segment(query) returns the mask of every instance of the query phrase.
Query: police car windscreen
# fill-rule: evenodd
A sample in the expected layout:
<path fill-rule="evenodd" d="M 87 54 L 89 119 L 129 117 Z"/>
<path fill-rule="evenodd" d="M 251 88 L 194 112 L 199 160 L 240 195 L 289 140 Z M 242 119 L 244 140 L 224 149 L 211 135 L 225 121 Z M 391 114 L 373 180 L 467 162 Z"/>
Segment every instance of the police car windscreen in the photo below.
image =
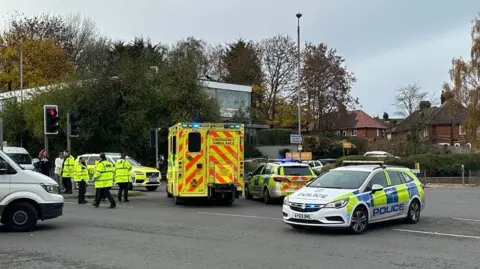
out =
<path fill-rule="evenodd" d="M 323 174 L 317 178 L 308 185 L 308 187 L 326 188 L 343 189 L 357 189 L 361 186 L 371 172 L 357 171 L 350 171 L 332 170 Z"/>
<path fill-rule="evenodd" d="M 311 176 L 312 174 L 310 169 L 306 166 L 285 166 L 283 167 L 284 175 L 291 176 Z"/>

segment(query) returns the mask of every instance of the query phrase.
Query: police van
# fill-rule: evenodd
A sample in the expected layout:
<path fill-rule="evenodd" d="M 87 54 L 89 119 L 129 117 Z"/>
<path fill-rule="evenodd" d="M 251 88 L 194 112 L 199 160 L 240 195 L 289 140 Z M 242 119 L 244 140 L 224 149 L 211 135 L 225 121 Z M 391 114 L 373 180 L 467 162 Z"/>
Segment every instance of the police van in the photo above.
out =
<path fill-rule="evenodd" d="M 58 184 L 52 179 L 40 173 L 24 169 L 16 162 L 6 154 L 0 150 L 0 223 L 4 224 L 8 230 L 20 232 L 30 231 L 34 228 L 39 220 L 46 220 L 56 218 L 63 214 L 64 197 L 58 193 Z"/>
<path fill-rule="evenodd" d="M 425 207 L 425 193 L 421 183 L 408 167 L 386 166 L 377 161 L 378 164 L 365 164 L 339 167 L 326 172 L 310 182 L 304 187 L 291 195 L 284 198 L 283 209 L 283 219 L 285 223 L 295 228 L 312 227 L 342 227 L 350 229 L 354 234 L 362 234 L 367 228 L 368 224 L 396 219 L 404 219 L 410 223 L 417 223 L 420 218 L 420 213 Z"/>

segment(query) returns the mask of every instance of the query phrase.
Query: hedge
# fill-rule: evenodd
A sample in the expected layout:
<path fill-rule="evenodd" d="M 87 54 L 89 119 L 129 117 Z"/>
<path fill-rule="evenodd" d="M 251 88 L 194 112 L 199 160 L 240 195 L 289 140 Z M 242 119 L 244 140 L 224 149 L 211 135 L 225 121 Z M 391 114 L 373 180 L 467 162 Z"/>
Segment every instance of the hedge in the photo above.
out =
<path fill-rule="evenodd" d="M 419 162 L 421 170 L 426 170 L 428 176 L 434 177 L 451 176 L 461 176 L 461 166 L 464 165 L 465 171 L 472 170 L 480 170 L 480 154 L 419 154 L 400 159 L 396 158 L 375 158 L 358 155 L 354 155 L 343 157 L 338 159 L 334 166 L 330 166 L 322 168 L 322 172 L 342 165 L 343 160 L 382 160 L 388 165 L 394 165 L 407 167 L 411 169 L 415 168 L 415 163 Z"/>
<path fill-rule="evenodd" d="M 261 130 L 257 132 L 257 141 L 258 145 L 263 146 L 285 145 L 290 145 L 290 134 L 296 133 L 292 130 L 288 129 L 264 129 L 266 130 Z"/>

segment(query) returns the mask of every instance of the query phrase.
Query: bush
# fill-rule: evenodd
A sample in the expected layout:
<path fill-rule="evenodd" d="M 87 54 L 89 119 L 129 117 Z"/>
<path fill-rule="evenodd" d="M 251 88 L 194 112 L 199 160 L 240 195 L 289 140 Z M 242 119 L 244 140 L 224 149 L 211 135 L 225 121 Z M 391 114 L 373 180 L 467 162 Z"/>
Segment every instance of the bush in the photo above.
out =
<path fill-rule="evenodd" d="M 292 130 L 288 129 L 264 129 L 266 130 L 262 130 L 258 131 L 257 136 L 257 141 L 259 145 L 264 146 L 285 145 L 290 145 L 290 134 L 296 133 Z"/>
<path fill-rule="evenodd" d="M 327 164 L 322 167 L 321 172 L 322 173 L 327 172 L 332 169 L 336 167 L 336 164 L 334 163 L 330 163 L 332 164 Z"/>

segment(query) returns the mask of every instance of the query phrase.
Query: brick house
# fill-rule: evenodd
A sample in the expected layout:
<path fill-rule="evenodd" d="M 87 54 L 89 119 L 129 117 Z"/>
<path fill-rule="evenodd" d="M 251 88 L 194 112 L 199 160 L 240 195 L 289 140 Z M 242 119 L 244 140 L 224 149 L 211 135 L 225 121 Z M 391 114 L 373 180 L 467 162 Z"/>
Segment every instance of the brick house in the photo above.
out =
<path fill-rule="evenodd" d="M 386 127 L 376 120 L 361 110 L 353 110 L 351 111 L 347 111 L 338 115 L 338 120 L 335 125 L 335 130 L 334 130 L 337 135 L 348 136 L 354 136 L 370 138 L 376 138 L 381 137 L 385 135 Z"/>
<path fill-rule="evenodd" d="M 412 132 L 418 132 L 418 134 L 420 141 L 436 144 L 443 143 L 456 143 L 465 135 L 465 131 L 462 125 L 467 116 L 467 108 L 463 105 L 454 99 L 445 99 L 442 94 L 442 98 L 440 107 L 430 107 L 429 104 L 422 106 L 399 124 L 392 132 L 394 138 L 405 141 Z"/>
<path fill-rule="evenodd" d="M 403 120 L 403 118 L 390 118 L 388 114 L 389 113 L 384 112 L 382 120 L 378 117 L 373 118 L 378 121 L 381 125 L 385 126 L 386 130 L 386 137 L 390 140 L 392 136 L 392 133 L 395 128 L 400 125 L 400 124 Z"/>

